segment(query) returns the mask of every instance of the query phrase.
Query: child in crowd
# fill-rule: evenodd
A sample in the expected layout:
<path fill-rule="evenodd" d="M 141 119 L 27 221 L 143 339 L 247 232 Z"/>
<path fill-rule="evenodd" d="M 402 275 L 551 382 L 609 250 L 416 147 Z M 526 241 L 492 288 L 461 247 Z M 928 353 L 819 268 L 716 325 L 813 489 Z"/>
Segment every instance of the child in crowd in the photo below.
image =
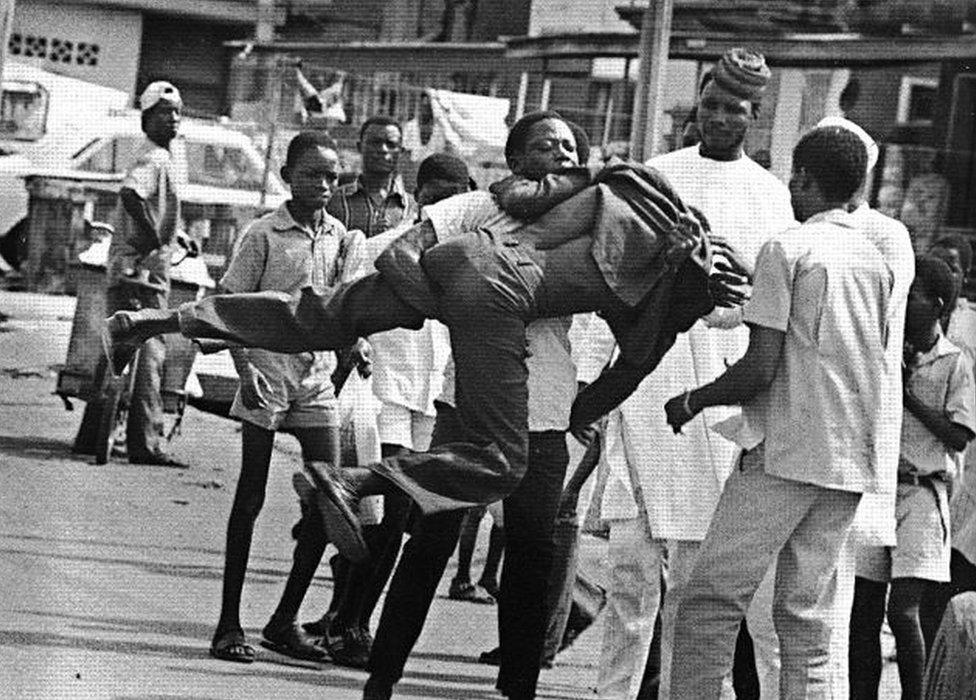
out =
<path fill-rule="evenodd" d="M 963 452 L 976 431 L 976 402 L 972 369 L 966 355 L 944 336 L 940 322 L 947 306 L 955 299 L 957 284 L 949 267 L 939 259 L 927 255 L 916 259 L 916 276 L 909 293 L 905 331 L 904 405 L 896 506 L 896 548 L 864 548 L 859 552 L 855 595 L 851 620 L 851 698 L 876 698 L 880 672 L 880 632 L 888 580 L 892 583 L 887 605 L 888 622 L 895 636 L 899 674 L 903 698 L 921 698 L 926 655 L 918 609 L 931 582 L 946 582 L 950 577 L 949 481 L 956 475 Z"/>
<path fill-rule="evenodd" d="M 950 234 L 939 238 L 933 243 L 928 252 L 932 256 L 944 261 L 950 268 L 958 282 L 958 297 L 947 307 L 943 319 L 943 327 L 947 338 L 959 347 L 968 357 L 971 363 L 976 363 L 976 309 L 962 294 L 966 278 L 970 271 L 972 262 L 972 248 L 966 238 L 959 234 Z"/>
<path fill-rule="evenodd" d="M 254 649 L 246 644 L 240 621 L 240 600 L 255 520 L 263 505 L 275 432 L 287 429 L 297 437 L 305 460 L 339 462 L 339 423 L 334 389 L 330 378 L 336 364 L 334 351 L 322 351 L 286 354 L 256 349 L 235 348 L 231 352 L 241 383 L 230 413 L 242 421 L 242 467 L 228 524 L 220 619 L 211 646 L 211 654 L 218 659 L 247 663 L 254 661 Z M 352 281 L 365 270 L 366 240 L 360 231 L 349 231 L 325 210 L 338 180 L 339 160 L 336 143 L 323 132 L 302 132 L 290 142 L 281 175 L 291 190 L 291 199 L 272 212 L 256 220 L 243 234 L 220 285 L 228 294 L 273 290 L 294 294 L 306 286 L 324 288 Z M 267 645 L 295 657 L 321 659 L 325 650 L 314 645 L 298 630 L 295 618 L 302 598 L 291 593 L 314 574 L 324 549 L 319 523 L 306 518 L 295 548 L 293 568 L 283 598 L 263 633 Z M 362 340 L 355 351 L 361 370 L 368 364 L 368 346 Z"/>

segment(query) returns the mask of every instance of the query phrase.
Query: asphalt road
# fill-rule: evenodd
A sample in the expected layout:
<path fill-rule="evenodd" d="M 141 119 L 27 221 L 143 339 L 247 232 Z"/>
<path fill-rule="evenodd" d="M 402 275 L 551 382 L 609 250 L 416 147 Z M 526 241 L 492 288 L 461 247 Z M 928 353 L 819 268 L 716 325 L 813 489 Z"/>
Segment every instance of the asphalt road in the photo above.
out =
<path fill-rule="evenodd" d="M 332 665 L 296 662 L 260 648 L 258 662 L 245 666 L 212 660 L 206 653 L 218 611 L 224 534 L 240 457 L 240 440 L 236 423 L 188 408 L 183 430 L 173 443 L 174 453 L 192 464 L 189 470 L 131 466 L 120 461 L 100 467 L 70 454 L 70 443 L 80 419 L 80 401 L 70 413 L 53 393 L 57 365 L 64 362 L 74 299 L 0 292 L 0 310 L 10 318 L 0 325 L 0 655 L 0 697 L 234 698 L 310 697 L 340 700 L 358 698 L 365 673 Z M 493 689 L 494 669 L 476 663 L 478 653 L 496 645 L 495 608 L 446 600 L 447 576 L 425 630 L 397 690 L 397 697 L 477 700 L 498 697 Z M 254 644 L 283 587 L 291 556 L 290 527 L 299 511 L 289 476 L 298 466 L 297 445 L 284 435 L 275 454 L 266 504 L 257 525 L 241 614 L 249 637 Z M 540 698 L 593 698 L 602 628 L 599 622 L 541 676 Z M 321 567 L 307 598 L 301 619 L 317 618 L 328 603 L 332 588 L 328 567 Z M 896 697 L 897 682 L 891 663 L 886 664 L 883 697 Z M 474 570 L 479 572 L 484 549 L 478 549 Z"/>

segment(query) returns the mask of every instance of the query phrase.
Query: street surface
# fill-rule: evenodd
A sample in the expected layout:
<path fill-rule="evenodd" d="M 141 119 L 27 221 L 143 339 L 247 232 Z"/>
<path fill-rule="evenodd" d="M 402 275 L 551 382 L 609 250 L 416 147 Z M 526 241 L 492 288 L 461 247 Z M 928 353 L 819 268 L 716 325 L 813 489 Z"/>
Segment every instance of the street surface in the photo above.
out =
<path fill-rule="evenodd" d="M 256 645 L 284 584 L 291 558 L 290 528 L 299 510 L 289 477 L 299 465 L 296 442 L 283 435 L 275 452 L 266 503 L 257 524 L 241 611 L 246 631 L 259 656 L 256 664 L 240 665 L 212 660 L 207 652 L 219 605 L 224 533 L 240 457 L 240 438 L 236 423 L 188 408 L 182 432 L 173 442 L 175 454 L 193 465 L 189 470 L 132 466 L 119 461 L 101 467 L 69 453 L 83 404 L 68 412 L 54 392 L 57 366 L 65 361 L 74 298 L 0 292 L 0 311 L 10 318 L 0 325 L 0 621 L 0 694 L 4 697 L 226 698 L 309 697 L 339 700 L 359 698 L 366 673 L 337 666 L 293 661 Z M 477 654 L 496 645 L 495 608 L 446 600 L 449 570 L 396 697 L 471 700 L 494 698 L 494 668 L 477 664 Z M 598 622 L 541 677 L 539 698 L 593 698 L 602 628 Z M 328 565 L 324 565 L 313 583 L 300 619 L 316 619 L 326 608 L 332 591 Z M 894 665 L 886 662 L 882 698 L 898 697 Z M 480 573 L 486 537 L 482 537 L 473 570 Z"/>

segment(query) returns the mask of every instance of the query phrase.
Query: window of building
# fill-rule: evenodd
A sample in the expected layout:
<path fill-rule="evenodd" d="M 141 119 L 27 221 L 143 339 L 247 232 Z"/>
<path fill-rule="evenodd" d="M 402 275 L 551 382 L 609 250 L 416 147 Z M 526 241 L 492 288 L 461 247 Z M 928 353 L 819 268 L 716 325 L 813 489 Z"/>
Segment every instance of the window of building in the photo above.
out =
<path fill-rule="evenodd" d="M 927 126 L 932 124 L 934 110 L 938 94 L 938 79 L 909 76 L 903 76 L 901 80 L 896 120 L 898 124 L 921 126 Z"/>
<path fill-rule="evenodd" d="M 99 44 L 88 42 L 78 42 L 57 37 L 46 37 L 15 32 L 10 35 L 8 43 L 8 51 L 10 55 L 26 58 L 43 58 L 55 63 L 66 64 L 74 64 L 84 66 L 97 66 L 99 61 L 100 48 Z"/>
<path fill-rule="evenodd" d="M 0 99 L 0 136 L 21 140 L 37 140 L 45 134 L 49 99 L 47 91 L 38 83 L 14 80 L 7 80 L 2 83 L 2 99 Z"/>

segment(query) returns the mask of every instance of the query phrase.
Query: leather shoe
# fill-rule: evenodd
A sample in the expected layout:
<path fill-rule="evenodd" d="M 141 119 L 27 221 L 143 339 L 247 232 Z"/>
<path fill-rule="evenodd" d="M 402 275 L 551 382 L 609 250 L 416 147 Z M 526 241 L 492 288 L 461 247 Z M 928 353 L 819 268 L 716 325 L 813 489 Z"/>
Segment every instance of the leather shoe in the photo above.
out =
<path fill-rule="evenodd" d="M 365 560 L 370 554 L 363 538 L 361 525 L 355 511 L 357 500 L 355 494 L 343 480 L 340 473 L 334 471 L 330 464 L 322 462 L 307 462 L 305 466 L 316 489 L 315 503 L 319 510 L 328 538 L 345 558 L 355 563 Z"/>

